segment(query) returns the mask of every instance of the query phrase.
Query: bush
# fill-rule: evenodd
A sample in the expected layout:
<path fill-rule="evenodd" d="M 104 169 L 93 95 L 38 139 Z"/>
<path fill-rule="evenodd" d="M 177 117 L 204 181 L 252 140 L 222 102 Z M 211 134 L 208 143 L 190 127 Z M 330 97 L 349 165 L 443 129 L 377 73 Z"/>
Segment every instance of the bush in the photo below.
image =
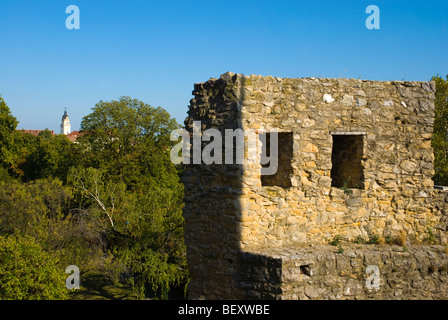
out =
<path fill-rule="evenodd" d="M 66 274 L 63 269 L 57 265 L 57 259 L 46 252 L 35 242 L 33 238 L 26 236 L 10 236 L 6 237 L 0 236 L 0 299 L 29 300 L 54 299 L 65 299 L 68 292 L 65 283 Z"/>

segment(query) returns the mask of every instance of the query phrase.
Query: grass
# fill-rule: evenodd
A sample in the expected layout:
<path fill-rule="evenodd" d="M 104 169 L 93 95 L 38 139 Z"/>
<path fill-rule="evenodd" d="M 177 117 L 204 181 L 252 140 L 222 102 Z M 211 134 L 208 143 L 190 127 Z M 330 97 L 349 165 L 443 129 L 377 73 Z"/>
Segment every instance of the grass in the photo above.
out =
<path fill-rule="evenodd" d="M 342 237 L 338 235 L 336 235 L 332 240 L 328 242 L 330 245 L 334 246 L 338 246 L 338 253 L 341 254 L 345 251 L 344 250 L 341 245 Z"/>
<path fill-rule="evenodd" d="M 359 235 L 355 238 L 354 242 L 358 244 L 379 244 L 384 243 L 384 240 L 377 235 L 375 234 L 370 234 L 368 240 L 366 240 L 360 235 Z M 387 241 L 386 242 L 387 244 Z"/>
<path fill-rule="evenodd" d="M 341 186 L 341 190 L 345 191 L 343 192 L 348 195 L 353 193 L 353 189 L 352 191 L 348 186 L 349 181 L 350 183 L 351 177 L 352 176 L 348 176 L 346 180 L 344 182 L 342 188 Z"/>
<path fill-rule="evenodd" d="M 427 229 L 427 233 L 425 238 L 425 242 L 430 243 L 430 244 L 434 243 L 436 239 L 434 234 L 431 228 L 429 226 Z"/>
<path fill-rule="evenodd" d="M 364 239 L 361 235 L 358 235 L 354 240 L 355 243 L 360 244 L 378 244 L 383 245 L 381 244 L 394 245 L 405 246 L 407 241 L 407 235 L 405 231 L 401 231 L 400 234 L 394 237 L 390 236 L 382 237 L 374 233 L 369 234 L 368 239 Z"/>
<path fill-rule="evenodd" d="M 342 239 L 342 237 L 338 235 L 336 235 L 336 237 L 335 235 L 331 241 L 329 241 L 329 243 L 330 245 L 335 246 L 341 245 L 340 244 L 340 243 Z"/>
<path fill-rule="evenodd" d="M 385 245 L 397 245 L 402 247 L 403 252 L 409 251 L 406 245 L 410 243 L 419 244 L 432 244 L 437 243 L 436 235 L 433 230 L 429 226 L 426 231 L 426 235 L 423 241 L 416 240 L 408 242 L 407 233 L 403 230 L 397 235 L 393 237 L 389 235 L 385 237 L 380 236 L 374 233 L 369 234 L 367 239 L 359 235 L 353 240 L 347 240 L 348 242 L 352 242 L 358 244 Z M 338 253 L 343 253 L 344 251 L 341 245 L 342 238 L 340 235 L 336 235 L 330 240 L 328 240 L 328 244 L 334 246 L 338 246 Z M 445 252 L 448 253 L 448 244 L 445 247 Z"/>
<path fill-rule="evenodd" d="M 380 242 L 380 237 L 378 235 L 374 234 L 370 234 L 368 239 L 367 244 L 379 244 Z"/>
<path fill-rule="evenodd" d="M 131 287 L 113 281 L 106 275 L 99 272 L 88 272 L 81 275 L 81 289 L 70 293 L 70 299 L 75 300 L 138 300 L 138 296 L 133 292 Z"/>

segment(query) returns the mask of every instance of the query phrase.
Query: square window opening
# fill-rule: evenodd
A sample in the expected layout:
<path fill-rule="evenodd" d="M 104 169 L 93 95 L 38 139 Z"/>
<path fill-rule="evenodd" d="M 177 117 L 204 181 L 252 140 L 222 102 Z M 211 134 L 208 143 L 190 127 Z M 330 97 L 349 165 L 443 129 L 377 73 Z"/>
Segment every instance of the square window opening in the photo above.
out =
<path fill-rule="evenodd" d="M 331 187 L 346 188 L 364 189 L 364 172 L 362 164 L 363 150 L 363 135 L 345 135 L 333 135 L 333 144 L 331 160 L 332 162 L 331 176 L 332 182 Z"/>
<path fill-rule="evenodd" d="M 277 171 L 271 175 L 261 175 L 261 182 L 262 186 L 277 186 L 285 188 L 291 187 L 291 178 L 293 174 L 292 162 L 293 156 L 293 136 L 292 132 L 277 132 L 278 137 L 277 150 Z M 267 157 L 271 157 L 271 138 L 270 133 L 264 133 L 259 135 L 262 142 L 262 154 Z M 275 159 L 271 159 L 271 162 L 265 164 L 261 164 L 263 168 L 269 167 Z"/>

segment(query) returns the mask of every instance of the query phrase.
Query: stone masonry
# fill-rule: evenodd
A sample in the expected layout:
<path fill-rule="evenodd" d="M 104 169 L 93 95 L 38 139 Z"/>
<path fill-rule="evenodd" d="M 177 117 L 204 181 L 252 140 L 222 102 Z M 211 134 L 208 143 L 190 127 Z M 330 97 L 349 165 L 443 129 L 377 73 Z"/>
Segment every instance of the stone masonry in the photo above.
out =
<path fill-rule="evenodd" d="M 186 130 L 193 134 L 193 121 L 201 121 L 202 129 L 218 129 L 224 137 L 224 129 L 242 129 L 244 133 L 267 134 L 278 131 L 278 171 L 273 175 L 261 175 L 262 163 L 246 161 L 242 164 L 186 164 L 183 180 L 185 185 L 185 237 L 190 272 L 189 297 L 195 299 L 232 299 L 263 298 L 286 299 L 309 298 L 448 298 L 439 290 L 446 289 L 446 252 L 440 248 L 447 245 L 447 193 L 433 188 L 434 158 L 431 143 L 434 114 L 434 82 L 392 81 L 383 82 L 354 79 L 281 78 L 225 73 L 219 78 L 195 85 L 186 123 Z M 408 247 L 407 256 L 385 244 L 382 249 L 371 245 L 360 245 L 350 253 L 346 261 L 355 271 L 336 267 L 343 256 L 335 247 L 325 245 L 334 238 L 342 239 L 347 245 L 362 242 L 373 236 L 391 244 L 398 242 Z M 378 291 L 368 292 L 362 286 L 366 257 L 384 252 L 379 268 L 383 285 Z M 259 140 L 255 147 L 245 145 L 244 154 L 245 161 L 270 146 Z M 436 253 L 428 246 L 410 247 L 429 239 L 439 245 Z M 437 270 L 438 278 L 427 283 L 428 270 Z M 420 255 L 437 257 L 437 264 L 434 259 L 418 259 Z M 312 262 L 307 264 L 300 260 L 304 255 Z M 406 273 L 415 274 L 414 279 L 406 279 Z M 422 292 L 429 285 L 437 289 Z M 401 282 L 414 280 L 415 285 Z"/>

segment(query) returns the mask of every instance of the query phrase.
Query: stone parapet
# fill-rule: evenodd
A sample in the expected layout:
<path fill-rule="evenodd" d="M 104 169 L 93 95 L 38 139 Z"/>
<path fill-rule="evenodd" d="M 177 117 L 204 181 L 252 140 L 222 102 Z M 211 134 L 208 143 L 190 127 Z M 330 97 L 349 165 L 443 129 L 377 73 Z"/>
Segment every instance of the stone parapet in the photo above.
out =
<path fill-rule="evenodd" d="M 435 245 L 424 245 L 404 247 L 396 246 L 342 244 L 343 252 L 339 249 L 332 246 L 289 248 L 258 252 L 242 252 L 240 261 L 239 286 L 244 290 L 244 294 L 239 298 L 246 299 L 368 299 L 398 299 L 402 300 L 417 299 L 448 299 L 448 254 L 445 246 Z M 377 268 L 377 274 L 366 272 Z"/>

